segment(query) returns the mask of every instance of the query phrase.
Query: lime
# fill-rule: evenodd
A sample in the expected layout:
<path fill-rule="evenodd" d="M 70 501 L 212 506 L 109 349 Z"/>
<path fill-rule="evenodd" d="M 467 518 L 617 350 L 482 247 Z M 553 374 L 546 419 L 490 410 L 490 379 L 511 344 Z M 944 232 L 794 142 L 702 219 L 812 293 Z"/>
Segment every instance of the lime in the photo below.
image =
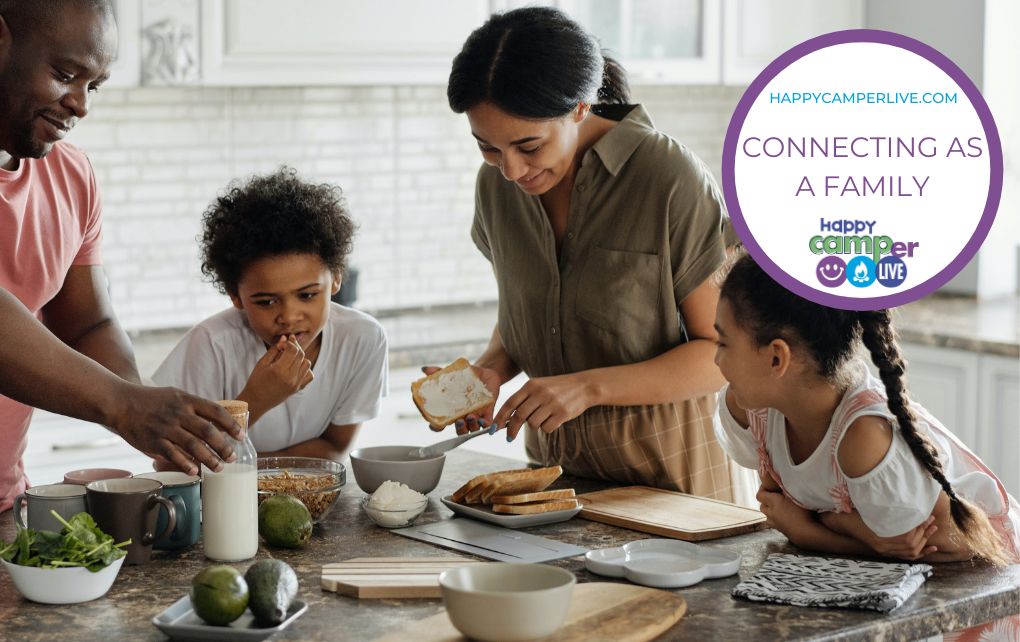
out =
<path fill-rule="evenodd" d="M 295 548 L 305 543 L 310 537 L 313 525 L 310 513 L 304 503 L 292 496 L 284 494 L 276 494 L 265 499 L 258 508 L 258 532 L 270 545 L 287 548 Z"/>
<path fill-rule="evenodd" d="M 226 625 L 235 620 L 243 613 L 248 603 L 249 595 L 247 583 L 238 571 L 226 565 L 205 568 L 193 578 L 190 598 L 196 614 L 209 624 L 218 625 Z"/>

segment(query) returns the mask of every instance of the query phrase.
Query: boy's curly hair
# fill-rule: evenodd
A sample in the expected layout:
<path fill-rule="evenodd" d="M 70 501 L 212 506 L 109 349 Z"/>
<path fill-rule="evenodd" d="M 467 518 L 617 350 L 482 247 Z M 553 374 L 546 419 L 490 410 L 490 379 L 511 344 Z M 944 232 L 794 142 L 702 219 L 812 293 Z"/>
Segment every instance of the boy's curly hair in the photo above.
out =
<path fill-rule="evenodd" d="M 290 254 L 316 254 L 334 275 L 344 273 L 356 227 L 349 217 L 340 188 L 329 184 L 312 184 L 300 180 L 294 168 L 282 167 L 273 174 L 253 177 L 246 183 L 236 180 L 229 185 L 226 194 L 217 198 L 203 214 L 204 229 L 200 241 L 202 253 L 202 272 L 222 293 L 236 295 L 238 283 L 248 265 L 261 258 Z"/>

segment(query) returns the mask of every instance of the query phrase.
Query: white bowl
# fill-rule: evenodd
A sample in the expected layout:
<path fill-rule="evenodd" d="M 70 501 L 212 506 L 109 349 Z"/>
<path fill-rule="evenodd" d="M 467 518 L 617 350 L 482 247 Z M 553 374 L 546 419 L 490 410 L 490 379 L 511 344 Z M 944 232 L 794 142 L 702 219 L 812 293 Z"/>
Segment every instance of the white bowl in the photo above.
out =
<path fill-rule="evenodd" d="M 351 466 L 357 485 L 367 494 L 372 495 L 383 482 L 389 480 L 401 483 L 422 494 L 427 494 L 436 488 L 440 480 L 445 461 L 445 454 L 425 459 L 414 458 L 409 455 L 410 451 L 418 449 L 413 446 L 382 446 L 354 450 L 350 454 Z"/>
<path fill-rule="evenodd" d="M 35 602 L 50 604 L 67 604 L 85 602 L 97 599 L 106 594 L 114 582 L 125 559 L 123 555 L 104 569 L 93 573 L 82 567 L 76 567 L 49 569 L 16 565 L 1 559 L 16 588 L 28 599 Z"/>
<path fill-rule="evenodd" d="M 483 563 L 471 565 L 443 572 L 439 577 L 442 597 L 451 622 L 466 637 L 484 642 L 521 642 L 551 635 L 562 626 L 568 611 L 576 578 L 572 573 L 560 568 L 536 564 Z"/>
<path fill-rule="evenodd" d="M 645 539 L 628 543 L 623 546 L 592 551 L 586 554 L 585 565 L 590 572 L 609 577 L 625 578 L 634 583 L 657 588 L 676 588 L 690 586 L 708 578 L 719 578 L 731 575 L 739 571 L 742 559 L 739 554 L 682 541 L 658 539 Z"/>
<path fill-rule="evenodd" d="M 362 505 L 366 512 L 377 525 L 384 528 L 403 528 L 412 525 L 428 506 L 428 499 L 426 498 L 415 504 L 401 509 L 382 509 L 370 507 L 371 496 L 366 496 L 362 501 Z"/>

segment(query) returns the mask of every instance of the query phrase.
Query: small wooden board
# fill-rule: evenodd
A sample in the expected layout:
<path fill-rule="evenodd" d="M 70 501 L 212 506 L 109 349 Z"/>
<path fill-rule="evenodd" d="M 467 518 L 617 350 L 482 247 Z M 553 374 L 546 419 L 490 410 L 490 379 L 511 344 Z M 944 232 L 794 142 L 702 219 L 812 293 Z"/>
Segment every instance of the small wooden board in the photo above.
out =
<path fill-rule="evenodd" d="M 637 486 L 631 486 L 584 494 L 576 497 L 583 506 L 579 514 L 581 518 L 666 537 L 688 541 L 699 541 L 726 537 L 764 529 L 766 517 L 760 511 L 746 508 L 729 503 L 666 490 Z"/>
<path fill-rule="evenodd" d="M 605 583 L 576 584 L 564 625 L 542 641 L 549 642 L 644 642 L 653 639 L 669 629 L 684 616 L 687 606 L 683 597 L 663 591 L 627 584 Z M 455 629 L 447 614 L 443 612 L 376 640 L 376 642 L 404 642 L 409 639 L 418 642 L 466 642 L 466 638 Z"/>
<path fill-rule="evenodd" d="M 449 569 L 479 562 L 463 557 L 442 557 L 398 558 L 357 558 L 338 563 L 327 564 L 323 566 L 321 582 L 322 589 L 357 598 L 441 598 L 438 580 L 439 574 Z"/>

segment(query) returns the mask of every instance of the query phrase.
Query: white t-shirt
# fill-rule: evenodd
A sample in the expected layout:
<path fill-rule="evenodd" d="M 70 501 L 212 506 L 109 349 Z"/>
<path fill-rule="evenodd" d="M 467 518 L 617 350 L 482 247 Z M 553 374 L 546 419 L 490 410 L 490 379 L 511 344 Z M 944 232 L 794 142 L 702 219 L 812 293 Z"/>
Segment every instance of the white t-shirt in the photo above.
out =
<path fill-rule="evenodd" d="M 913 454 L 888 407 L 884 384 L 868 371 L 859 384 L 846 392 L 836 409 L 825 437 L 813 453 L 799 464 L 793 464 L 787 440 L 784 415 L 774 408 L 746 411 L 749 428 L 741 428 L 728 410 L 725 400 L 728 385 L 719 392 L 714 422 L 715 434 L 722 448 L 740 465 L 772 474 L 788 497 L 804 508 L 819 511 L 847 512 L 856 508 L 867 526 L 880 537 L 898 536 L 916 527 L 931 514 L 941 489 Z M 959 496 L 976 504 L 990 516 L 1005 516 L 1013 533 L 1020 523 L 1013 523 L 1020 515 L 1006 514 L 1011 502 L 995 475 L 949 431 L 919 404 L 912 402 L 920 432 L 925 433 L 936 447 L 946 476 Z M 876 415 L 886 418 L 894 428 L 892 442 L 886 455 L 873 470 L 857 478 L 846 477 L 839 466 L 838 448 L 847 427 L 861 415 Z"/>
<path fill-rule="evenodd" d="M 251 426 L 249 436 L 258 452 L 276 451 L 320 436 L 330 424 L 341 425 L 360 423 L 376 417 L 380 411 L 380 399 L 388 393 L 388 349 L 385 329 L 372 316 L 331 302 L 329 318 L 323 330 L 320 351 L 313 369 L 314 379 L 303 389 L 270 410 Z M 266 353 L 267 347 L 249 326 L 242 310 L 230 308 L 205 320 L 188 332 L 153 375 L 153 380 L 160 386 L 174 386 L 210 400 L 235 399 L 240 394 L 256 364 Z"/>

